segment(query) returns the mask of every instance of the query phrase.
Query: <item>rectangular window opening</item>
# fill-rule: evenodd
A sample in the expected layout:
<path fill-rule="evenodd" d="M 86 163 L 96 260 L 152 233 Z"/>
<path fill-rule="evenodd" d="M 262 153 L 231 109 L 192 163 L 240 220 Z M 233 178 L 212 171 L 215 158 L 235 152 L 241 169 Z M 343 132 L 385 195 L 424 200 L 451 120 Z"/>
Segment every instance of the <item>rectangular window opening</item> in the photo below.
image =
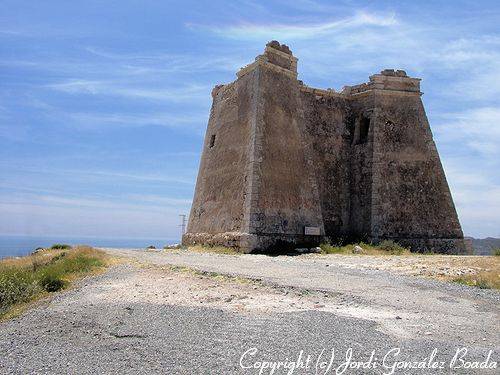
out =
<path fill-rule="evenodd" d="M 369 129 L 370 123 L 370 119 L 366 117 L 362 117 L 360 121 L 360 128 L 359 139 L 359 143 L 363 143 L 367 142 L 368 138 Z"/>
<path fill-rule="evenodd" d="M 216 135 L 214 134 L 212 135 L 211 136 L 209 146 L 209 148 L 213 148 L 215 144 Z"/>
<path fill-rule="evenodd" d="M 370 118 L 365 116 L 362 116 L 356 121 L 355 126 L 353 144 L 355 145 L 359 144 L 363 144 L 367 142 L 368 140 L 369 131 L 370 123 Z"/>

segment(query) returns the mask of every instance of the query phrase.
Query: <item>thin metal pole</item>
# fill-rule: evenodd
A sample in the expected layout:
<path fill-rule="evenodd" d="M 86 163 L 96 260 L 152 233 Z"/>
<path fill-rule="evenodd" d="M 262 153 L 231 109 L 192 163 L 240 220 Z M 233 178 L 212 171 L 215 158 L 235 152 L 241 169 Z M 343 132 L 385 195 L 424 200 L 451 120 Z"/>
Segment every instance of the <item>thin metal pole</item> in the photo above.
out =
<path fill-rule="evenodd" d="M 185 234 L 186 224 L 186 216 L 187 215 L 183 214 L 178 215 L 181 217 L 181 224 L 179 226 L 181 227 L 181 231 L 182 231 L 181 235 L 183 235 Z"/>

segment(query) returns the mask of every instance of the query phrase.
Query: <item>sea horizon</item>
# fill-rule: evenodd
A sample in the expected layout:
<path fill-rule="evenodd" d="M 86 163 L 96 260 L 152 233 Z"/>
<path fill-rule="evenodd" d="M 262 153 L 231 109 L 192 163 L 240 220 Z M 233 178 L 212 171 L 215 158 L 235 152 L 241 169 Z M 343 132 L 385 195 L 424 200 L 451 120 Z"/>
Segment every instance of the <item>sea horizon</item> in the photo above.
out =
<path fill-rule="evenodd" d="M 150 245 L 160 249 L 164 246 L 180 242 L 180 238 L 166 238 L 108 237 L 80 236 L 48 236 L 26 235 L 14 235 L 0 234 L 0 259 L 8 257 L 24 256 L 29 254 L 39 247 L 49 247 L 56 243 L 62 243 L 74 246 L 77 245 L 86 245 L 94 247 L 111 247 L 136 249 L 143 249 Z"/>

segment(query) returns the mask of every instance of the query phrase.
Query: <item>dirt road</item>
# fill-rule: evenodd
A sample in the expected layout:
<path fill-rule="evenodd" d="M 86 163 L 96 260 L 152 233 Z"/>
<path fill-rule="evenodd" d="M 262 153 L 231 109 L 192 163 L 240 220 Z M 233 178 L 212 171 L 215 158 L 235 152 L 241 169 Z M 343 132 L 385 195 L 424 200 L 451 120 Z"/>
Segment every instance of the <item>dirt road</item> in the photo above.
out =
<path fill-rule="evenodd" d="M 291 373 L 368 373 L 494 373 L 495 369 L 470 369 L 465 367 L 498 361 L 500 348 L 499 325 L 499 293 L 405 275 L 405 259 L 394 257 L 381 262 L 369 257 L 327 256 L 271 257 L 259 255 L 226 255 L 180 251 L 171 253 L 107 249 L 110 254 L 121 257 L 125 262 L 110 269 L 106 274 L 84 280 L 75 288 L 60 294 L 16 319 L 0 324 L 0 370 L 4 373 L 224 373 L 269 374 L 278 361 L 289 366 L 276 369 L 274 374 L 287 373 L 295 361 L 297 368 Z M 387 262 L 402 263 L 399 271 L 390 271 Z M 350 354 L 352 367 L 340 372 Z M 329 368 L 320 366 L 321 362 L 330 363 L 333 348 L 334 354 Z M 417 363 L 426 363 L 424 368 L 409 368 Z M 488 362 L 488 352 L 493 351 Z"/>

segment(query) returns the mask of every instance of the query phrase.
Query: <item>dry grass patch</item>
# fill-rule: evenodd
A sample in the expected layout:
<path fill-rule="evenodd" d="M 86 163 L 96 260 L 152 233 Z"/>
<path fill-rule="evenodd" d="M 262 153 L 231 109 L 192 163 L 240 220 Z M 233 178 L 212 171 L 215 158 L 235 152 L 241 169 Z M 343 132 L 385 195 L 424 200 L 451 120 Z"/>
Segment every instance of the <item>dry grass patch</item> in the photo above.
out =
<path fill-rule="evenodd" d="M 427 276 L 444 281 L 450 281 L 466 285 L 483 289 L 500 289 L 500 257 L 491 256 L 446 255 L 439 254 L 431 257 L 418 257 L 420 265 L 426 268 Z"/>
<path fill-rule="evenodd" d="M 368 244 L 363 242 L 357 244 L 339 245 L 321 244 L 320 247 L 323 254 L 350 254 L 373 255 L 407 255 L 411 254 L 409 250 L 401 246 L 395 242 L 390 240 L 386 240 L 377 245 Z M 362 250 L 358 252 L 355 247 L 360 247 Z"/>
<path fill-rule="evenodd" d="M 500 268 L 497 264 L 493 269 L 481 270 L 474 274 L 471 274 L 453 279 L 453 281 L 462 284 L 470 286 L 477 287 L 481 289 L 500 289 Z"/>

